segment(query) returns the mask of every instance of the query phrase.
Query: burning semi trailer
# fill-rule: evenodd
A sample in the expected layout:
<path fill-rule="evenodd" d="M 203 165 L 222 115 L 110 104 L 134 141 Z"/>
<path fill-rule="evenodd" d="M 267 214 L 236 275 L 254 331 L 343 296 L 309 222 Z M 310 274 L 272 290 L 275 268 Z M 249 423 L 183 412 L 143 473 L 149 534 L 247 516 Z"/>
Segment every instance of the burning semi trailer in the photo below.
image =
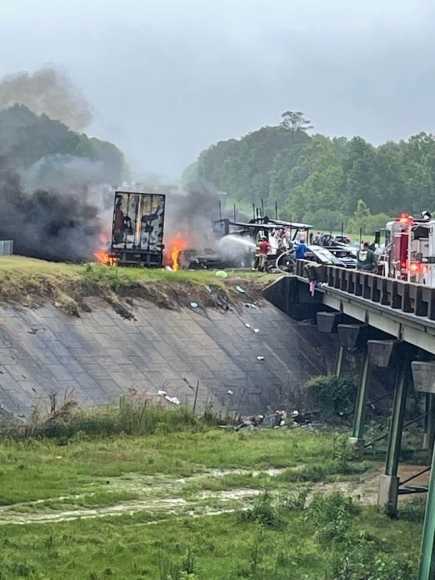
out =
<path fill-rule="evenodd" d="M 102 247 L 95 255 L 98 261 L 107 265 L 154 267 L 162 267 L 164 258 L 164 249 L 163 240 L 166 196 L 161 194 L 120 191 L 116 191 L 114 201 L 111 240 L 101 239 Z"/>

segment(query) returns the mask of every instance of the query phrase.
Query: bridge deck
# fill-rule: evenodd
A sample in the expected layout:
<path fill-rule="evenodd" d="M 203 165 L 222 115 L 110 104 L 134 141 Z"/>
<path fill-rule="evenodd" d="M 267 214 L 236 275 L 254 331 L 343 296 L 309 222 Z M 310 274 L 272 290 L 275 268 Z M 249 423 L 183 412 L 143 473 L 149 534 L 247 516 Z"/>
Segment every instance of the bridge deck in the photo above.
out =
<path fill-rule="evenodd" d="M 300 260 L 297 264 L 296 275 L 299 281 L 309 283 L 310 269 L 315 278 L 317 273 L 320 284 L 316 286 L 315 292 L 322 295 L 322 301 L 324 305 L 383 331 L 396 338 L 412 344 L 435 355 L 435 288 L 383 277 L 367 272 L 352 270 L 331 266 L 313 267 L 313 263 Z"/>

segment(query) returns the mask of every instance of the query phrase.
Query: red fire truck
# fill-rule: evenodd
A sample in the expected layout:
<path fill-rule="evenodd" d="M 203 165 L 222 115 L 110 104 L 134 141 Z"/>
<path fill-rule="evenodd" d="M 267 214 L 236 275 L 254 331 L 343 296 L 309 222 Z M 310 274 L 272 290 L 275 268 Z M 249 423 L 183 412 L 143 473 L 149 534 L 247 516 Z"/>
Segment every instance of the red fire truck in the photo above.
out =
<path fill-rule="evenodd" d="M 429 214 L 425 213 L 421 219 L 416 219 L 403 212 L 400 216 L 386 225 L 385 246 L 383 257 L 383 275 L 398 279 L 421 284 L 427 284 L 428 280 L 429 234 L 434 221 Z"/>

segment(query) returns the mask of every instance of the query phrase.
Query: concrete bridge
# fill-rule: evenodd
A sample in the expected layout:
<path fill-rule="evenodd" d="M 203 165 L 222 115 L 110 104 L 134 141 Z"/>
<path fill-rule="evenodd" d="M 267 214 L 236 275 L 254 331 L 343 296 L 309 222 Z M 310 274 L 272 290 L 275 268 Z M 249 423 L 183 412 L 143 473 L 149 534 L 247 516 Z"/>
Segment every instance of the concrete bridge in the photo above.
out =
<path fill-rule="evenodd" d="M 372 442 L 365 442 L 365 420 L 371 371 L 378 368 L 388 369 L 396 376 L 384 473 L 379 480 L 378 505 L 392 515 L 396 514 L 399 495 L 428 492 L 422 547 L 422 556 L 418 580 L 435 580 L 435 455 L 433 451 L 435 431 L 435 288 L 386 278 L 365 272 L 315 264 L 300 259 L 295 274 L 282 277 L 266 289 L 265 297 L 276 306 L 296 320 L 315 319 L 320 332 L 339 335 L 335 374 L 340 376 L 346 349 L 359 348 L 363 353 L 351 441 L 361 455 Z M 398 475 L 402 436 L 405 426 L 405 415 L 407 396 L 412 383 L 417 391 L 425 394 L 425 412 L 412 422 L 424 421 L 425 431 L 421 447 L 432 452 L 432 468 L 426 467 L 420 473 L 401 481 Z M 430 469 L 433 475 L 428 486 L 413 486 L 411 481 Z"/>

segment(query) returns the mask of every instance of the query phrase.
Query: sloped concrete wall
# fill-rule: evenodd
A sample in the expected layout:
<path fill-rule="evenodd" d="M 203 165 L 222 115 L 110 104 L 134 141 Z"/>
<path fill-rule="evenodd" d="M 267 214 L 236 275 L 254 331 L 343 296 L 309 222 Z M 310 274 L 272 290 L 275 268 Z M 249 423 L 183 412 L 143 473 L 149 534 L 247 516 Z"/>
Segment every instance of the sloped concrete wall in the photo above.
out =
<path fill-rule="evenodd" d="M 256 309 L 241 306 L 237 311 L 197 310 L 184 309 L 179 312 L 161 310 L 145 302 L 135 302 L 136 321 L 125 321 L 104 303 L 94 300 L 91 304 L 92 312 L 83 314 L 80 319 L 68 317 L 52 306 L 37 309 L 2 307 L 0 311 L 0 404 L 5 411 L 28 417 L 36 403 L 46 409 L 51 395 L 55 392 L 58 405 L 67 396 L 87 406 L 105 405 L 134 389 L 145 395 L 156 398 L 158 389 L 163 389 L 186 404 L 193 404 L 195 384 L 200 381 L 198 408 L 210 402 L 216 406 L 226 405 L 244 414 L 262 412 L 270 404 L 274 404 L 310 377 L 325 371 L 325 363 L 308 339 L 316 330 L 304 329 L 302 333 L 297 323 L 271 305 Z M 264 361 L 258 361 L 256 356 L 264 356 Z"/>

